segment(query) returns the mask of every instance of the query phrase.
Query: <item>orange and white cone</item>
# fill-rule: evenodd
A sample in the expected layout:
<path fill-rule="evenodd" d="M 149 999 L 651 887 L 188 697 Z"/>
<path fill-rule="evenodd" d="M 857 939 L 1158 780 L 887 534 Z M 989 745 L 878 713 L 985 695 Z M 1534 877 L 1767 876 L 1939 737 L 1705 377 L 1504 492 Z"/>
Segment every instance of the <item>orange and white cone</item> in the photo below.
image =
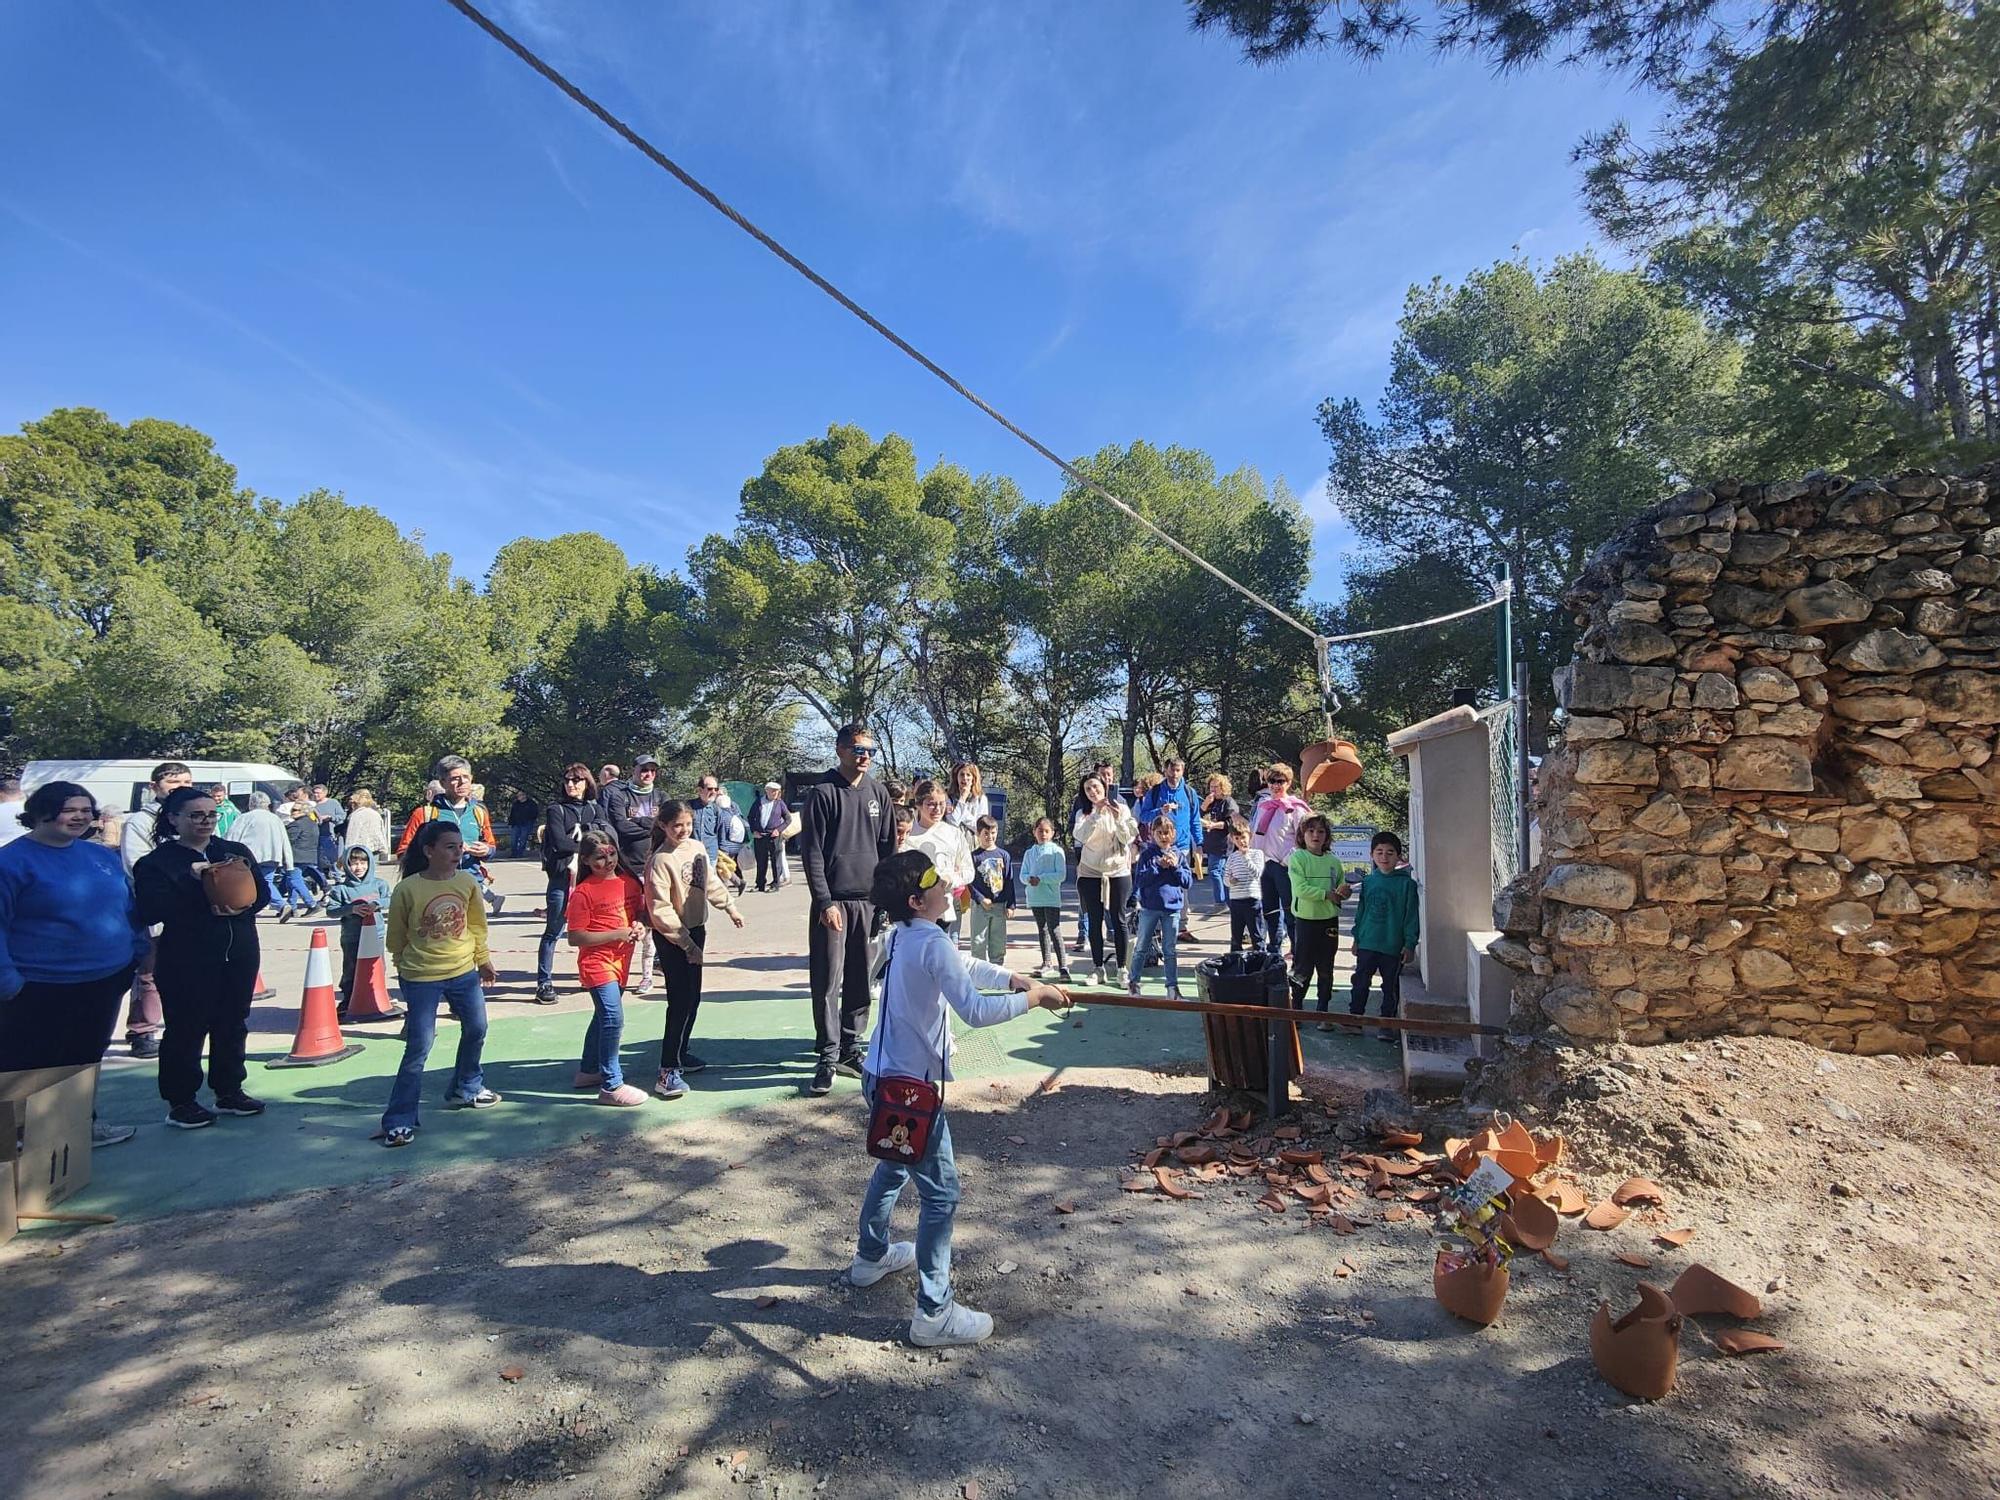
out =
<path fill-rule="evenodd" d="M 300 1016 L 291 1053 L 287 1057 L 267 1062 L 266 1067 L 318 1066 L 338 1061 L 362 1051 L 360 1044 L 345 1044 L 339 1027 L 335 989 L 328 952 L 326 928 L 314 928 L 307 963 Z"/>
<path fill-rule="evenodd" d="M 382 928 L 373 909 L 364 907 L 360 913 L 361 925 L 354 972 L 348 997 L 345 1019 L 348 1024 L 384 1021 L 400 1018 L 405 1012 L 391 1003 L 387 987 L 384 961 L 386 952 Z"/>

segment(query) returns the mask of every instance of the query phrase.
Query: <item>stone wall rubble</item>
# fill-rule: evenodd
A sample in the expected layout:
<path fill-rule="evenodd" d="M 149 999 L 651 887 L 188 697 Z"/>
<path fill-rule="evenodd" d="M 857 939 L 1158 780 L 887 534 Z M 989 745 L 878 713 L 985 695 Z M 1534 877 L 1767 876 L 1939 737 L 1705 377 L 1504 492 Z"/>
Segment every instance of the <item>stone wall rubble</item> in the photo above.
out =
<path fill-rule="evenodd" d="M 1516 1024 L 1553 1024 L 1574 1036 L 1648 1042 L 1717 1034 L 1781 1034 L 1839 1051 L 1912 1054 L 1949 1049 L 1975 1061 L 2000 1063 L 2000 760 L 2000 520 L 1989 492 L 2000 470 L 1955 477 L 1916 472 L 1873 482 L 1823 475 L 1768 486 L 1723 482 L 1675 496 L 1649 512 L 1596 554 L 1567 598 L 1582 630 L 1577 660 L 1556 676 L 1566 727 L 1537 778 L 1541 863 L 1496 902 L 1496 956 L 1523 972 L 1514 996 Z"/>

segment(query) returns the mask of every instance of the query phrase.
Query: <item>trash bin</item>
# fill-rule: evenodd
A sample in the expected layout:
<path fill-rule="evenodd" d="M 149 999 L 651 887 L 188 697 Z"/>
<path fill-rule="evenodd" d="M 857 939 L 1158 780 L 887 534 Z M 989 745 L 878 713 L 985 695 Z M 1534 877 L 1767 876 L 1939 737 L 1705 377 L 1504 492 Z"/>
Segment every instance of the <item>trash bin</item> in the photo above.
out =
<path fill-rule="evenodd" d="M 1203 1017 L 1210 1077 L 1224 1087 L 1268 1094 L 1273 1100 L 1284 1099 L 1289 1082 L 1302 1072 L 1302 1056 L 1297 1025 L 1236 1016 L 1207 1015 Z M 1257 952 L 1240 952 L 1203 960 L 1196 966 L 1198 997 L 1205 1002 L 1245 1004 L 1292 1009 L 1289 975 L 1281 956 Z M 1279 1026 L 1277 1057 L 1281 1077 L 1270 1077 L 1271 1026 Z"/>

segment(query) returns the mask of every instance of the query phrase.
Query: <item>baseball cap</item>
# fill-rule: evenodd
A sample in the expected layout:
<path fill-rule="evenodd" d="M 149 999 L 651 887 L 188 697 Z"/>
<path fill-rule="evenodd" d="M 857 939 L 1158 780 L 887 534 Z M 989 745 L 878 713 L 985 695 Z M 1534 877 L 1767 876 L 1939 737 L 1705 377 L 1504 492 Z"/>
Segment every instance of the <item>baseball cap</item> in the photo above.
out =
<path fill-rule="evenodd" d="M 764 789 L 768 791 L 782 791 L 781 783 L 774 780 L 766 783 Z"/>
<path fill-rule="evenodd" d="M 659 759 L 651 754 L 642 754 L 634 761 L 634 770 L 650 766 L 657 769 L 660 765 Z"/>

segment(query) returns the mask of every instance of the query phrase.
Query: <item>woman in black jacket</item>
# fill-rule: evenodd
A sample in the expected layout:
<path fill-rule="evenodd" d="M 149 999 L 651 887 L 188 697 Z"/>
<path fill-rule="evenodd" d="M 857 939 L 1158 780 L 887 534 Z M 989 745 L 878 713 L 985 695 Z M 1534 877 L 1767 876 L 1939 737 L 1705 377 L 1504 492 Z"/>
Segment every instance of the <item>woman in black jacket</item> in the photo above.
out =
<path fill-rule="evenodd" d="M 581 835 L 589 827 L 611 831 L 609 820 L 596 797 L 596 781 L 588 767 L 577 762 L 566 767 L 561 791 L 545 806 L 543 818 L 542 857 L 546 880 L 545 930 L 539 944 L 536 997 L 537 1004 L 558 1003 L 553 974 L 554 957 L 564 929 L 567 900 L 573 885 Z"/>
<path fill-rule="evenodd" d="M 240 1116 L 260 1115 L 266 1106 L 244 1093 L 247 1022 L 260 961 L 255 915 L 268 898 L 251 851 L 243 845 L 214 837 L 218 812 L 209 792 L 188 787 L 173 792 L 161 806 L 156 825 L 156 847 L 133 866 L 133 883 L 140 922 L 160 925 L 155 973 L 165 1018 L 158 1067 L 159 1091 L 169 1107 L 167 1123 L 187 1130 L 212 1125 L 218 1113 Z M 252 873 L 256 896 L 250 905 L 227 911 L 212 904 L 196 866 L 240 860 Z M 207 1080 L 216 1100 L 214 1112 L 199 1103 L 204 1042 L 208 1050 Z"/>

